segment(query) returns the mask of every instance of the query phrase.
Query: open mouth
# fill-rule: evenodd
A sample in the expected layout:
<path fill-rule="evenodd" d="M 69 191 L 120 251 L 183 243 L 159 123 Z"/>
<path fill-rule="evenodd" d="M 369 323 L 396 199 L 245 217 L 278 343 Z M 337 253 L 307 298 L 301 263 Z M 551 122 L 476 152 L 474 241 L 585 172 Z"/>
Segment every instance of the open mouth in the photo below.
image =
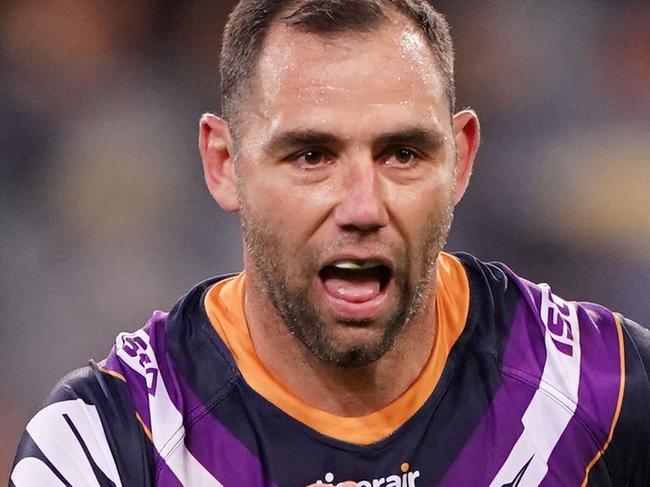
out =
<path fill-rule="evenodd" d="M 391 280 L 393 272 L 388 265 L 376 260 L 341 259 L 325 266 L 320 270 L 319 275 L 327 292 L 334 298 L 352 303 L 363 303 L 374 300 L 383 294 Z"/>

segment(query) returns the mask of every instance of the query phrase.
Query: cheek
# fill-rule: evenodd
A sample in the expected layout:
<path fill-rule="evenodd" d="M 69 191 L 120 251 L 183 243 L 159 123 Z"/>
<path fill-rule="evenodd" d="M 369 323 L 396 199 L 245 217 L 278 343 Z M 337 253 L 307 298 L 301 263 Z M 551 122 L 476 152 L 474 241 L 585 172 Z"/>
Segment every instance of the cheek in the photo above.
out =
<path fill-rule="evenodd" d="M 244 193 L 244 204 L 242 205 L 241 216 L 248 228 L 248 234 L 265 247 L 264 252 L 274 256 L 274 260 L 281 261 L 281 266 L 290 273 L 297 269 L 304 268 L 312 261 L 310 240 L 314 229 L 322 221 L 312 207 L 313 195 L 303 191 L 287 190 L 271 184 L 247 184 Z"/>
<path fill-rule="evenodd" d="M 401 233 L 412 259 L 413 265 L 417 266 L 431 248 L 436 247 L 445 239 L 453 210 L 453 177 L 442 178 L 415 186 L 401 188 L 392 195 L 389 205 L 396 229 Z"/>
<path fill-rule="evenodd" d="M 335 204 L 335 193 L 332 189 L 331 184 L 324 183 L 316 184 L 304 184 L 297 182 L 286 176 L 282 168 L 272 171 L 266 171 L 264 177 L 248 179 L 245 184 L 244 194 L 248 211 L 256 221 L 264 220 L 268 225 L 272 225 L 275 230 L 284 241 L 290 240 L 299 245 L 308 241 L 326 219 Z"/>
<path fill-rule="evenodd" d="M 394 216 L 405 230 L 421 227 L 425 222 L 434 220 L 440 215 L 447 211 L 453 200 L 454 185 L 452 176 L 445 174 L 430 180 L 407 186 L 395 186 L 390 192 L 387 204 Z"/>

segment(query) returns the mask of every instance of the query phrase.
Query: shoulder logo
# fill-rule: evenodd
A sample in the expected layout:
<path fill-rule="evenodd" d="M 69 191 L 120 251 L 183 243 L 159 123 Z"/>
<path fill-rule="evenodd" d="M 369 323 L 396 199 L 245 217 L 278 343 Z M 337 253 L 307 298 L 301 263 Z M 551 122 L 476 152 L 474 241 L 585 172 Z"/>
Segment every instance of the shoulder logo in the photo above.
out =
<path fill-rule="evenodd" d="M 159 372 L 155 355 L 150 343 L 149 335 L 144 330 L 140 330 L 133 333 L 120 333 L 117 338 L 116 347 L 116 353 L 127 365 L 145 378 L 148 393 L 155 396 L 157 388 Z"/>
<path fill-rule="evenodd" d="M 533 458 L 532 456 L 527 462 L 519 471 L 511 482 L 504 484 L 500 487 L 519 487 L 522 479 Z"/>
<path fill-rule="evenodd" d="M 552 293 L 548 285 L 542 284 L 540 288 L 542 292 L 541 299 L 541 308 L 540 312 L 541 318 L 548 331 L 556 349 L 565 355 L 573 357 L 576 345 L 575 335 L 574 331 L 577 326 L 577 312 L 574 304 L 565 301 Z"/>

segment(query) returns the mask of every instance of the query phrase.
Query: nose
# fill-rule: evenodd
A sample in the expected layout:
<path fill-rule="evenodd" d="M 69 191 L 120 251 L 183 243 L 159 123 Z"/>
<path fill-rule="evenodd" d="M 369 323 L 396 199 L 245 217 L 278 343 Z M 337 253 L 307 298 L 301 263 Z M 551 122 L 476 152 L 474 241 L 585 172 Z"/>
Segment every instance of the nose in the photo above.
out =
<path fill-rule="evenodd" d="M 349 230 L 354 230 L 366 233 L 377 230 L 388 225 L 389 219 L 382 182 L 377 172 L 376 161 L 369 160 L 361 164 L 354 164 L 350 171 L 346 172 L 344 179 L 341 183 L 341 198 L 333 213 L 335 223 L 340 227 Z"/>

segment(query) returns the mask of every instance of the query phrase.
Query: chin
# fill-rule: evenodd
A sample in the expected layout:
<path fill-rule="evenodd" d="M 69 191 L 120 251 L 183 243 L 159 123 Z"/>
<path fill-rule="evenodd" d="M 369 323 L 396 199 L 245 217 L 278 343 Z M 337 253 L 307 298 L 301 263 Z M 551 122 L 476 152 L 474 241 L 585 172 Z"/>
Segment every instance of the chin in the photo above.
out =
<path fill-rule="evenodd" d="M 349 349 L 338 351 L 330 351 L 327 354 L 319 356 L 322 361 L 335 366 L 343 368 L 359 368 L 370 365 L 380 359 L 385 353 L 380 353 L 376 350 L 363 347 L 353 347 Z"/>
<path fill-rule="evenodd" d="M 318 343 L 312 343 L 307 345 L 317 357 L 324 362 L 341 367 L 361 367 L 372 364 L 383 357 L 392 347 L 395 341 L 395 336 L 389 333 L 385 328 L 379 329 L 370 326 L 373 322 L 363 323 L 345 324 L 345 330 L 340 330 L 341 324 L 337 325 L 338 331 Z"/>

